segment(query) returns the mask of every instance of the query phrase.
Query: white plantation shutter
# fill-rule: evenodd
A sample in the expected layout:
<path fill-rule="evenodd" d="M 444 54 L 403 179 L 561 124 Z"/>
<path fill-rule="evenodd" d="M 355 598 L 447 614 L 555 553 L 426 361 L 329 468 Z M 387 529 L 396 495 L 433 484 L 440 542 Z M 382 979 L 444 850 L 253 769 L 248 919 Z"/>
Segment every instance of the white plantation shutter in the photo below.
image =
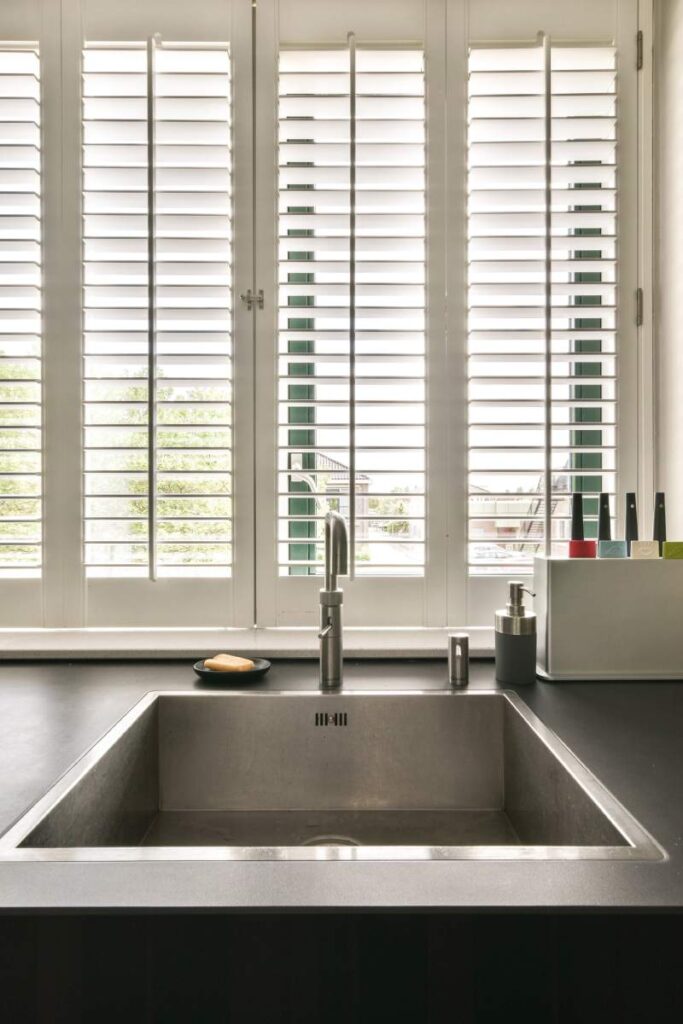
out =
<path fill-rule="evenodd" d="M 475 575 L 530 569 L 533 554 L 544 551 L 544 446 L 545 244 L 544 67 L 542 47 L 473 47 L 469 59 L 468 133 L 468 199 L 469 569 Z M 616 51 L 613 46 L 551 46 L 551 111 L 552 453 L 552 552 L 564 554 L 569 533 L 570 492 L 583 492 L 588 536 L 596 536 L 599 491 L 616 494 L 616 330 L 617 238 Z"/>
<path fill-rule="evenodd" d="M 355 501 L 355 572 L 362 575 L 422 575 L 425 562 L 425 117 L 424 58 L 422 50 L 397 47 L 378 49 L 284 49 L 279 56 L 279 167 L 278 562 L 281 575 L 311 575 L 322 571 L 324 514 L 337 508 L 350 520 Z"/>
<path fill-rule="evenodd" d="M 539 29 L 552 41 L 552 498 L 549 506 L 554 553 L 564 553 L 571 491 L 584 493 L 588 535 L 595 531 L 599 491 L 636 490 L 645 510 L 654 487 L 648 207 L 648 77 L 635 71 L 639 0 L 594 0 L 589 4 L 488 0 L 272 0 L 150 4 L 134 0 L 8 0 L 0 9 L 0 163 L 0 627 L 181 630 L 208 627 L 303 627 L 301 649 L 314 650 L 325 512 L 338 508 L 355 528 L 354 576 L 345 580 L 344 622 L 351 628 L 489 627 L 509 578 L 530 570 L 533 554 L 545 548 L 545 254 L 544 71 Z M 635 326 L 636 289 L 644 289 L 645 325 Z"/>
<path fill-rule="evenodd" d="M 28 578 L 41 576 L 42 554 L 41 316 L 41 170 L 40 67 L 37 49 L 3 48 L 0 43 L 0 577 Z"/>
<path fill-rule="evenodd" d="M 232 376 L 232 243 L 230 58 L 227 45 L 160 45 L 155 47 L 151 80 L 144 46 L 89 46 L 84 53 L 83 95 L 85 468 L 85 563 L 89 577 L 226 577 L 232 566 L 231 386 Z M 153 88 L 153 208 L 149 207 L 148 89 Z M 154 331 L 154 345 L 150 349 L 150 325 Z"/>

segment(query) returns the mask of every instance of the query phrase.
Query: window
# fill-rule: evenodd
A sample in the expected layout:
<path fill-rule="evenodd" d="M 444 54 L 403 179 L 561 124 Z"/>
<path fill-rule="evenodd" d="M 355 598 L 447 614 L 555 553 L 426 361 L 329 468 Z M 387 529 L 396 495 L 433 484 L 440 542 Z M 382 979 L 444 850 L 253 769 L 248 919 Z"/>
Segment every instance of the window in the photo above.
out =
<path fill-rule="evenodd" d="M 564 550 L 571 491 L 584 493 L 589 533 L 595 530 L 598 492 L 611 494 L 616 536 L 623 527 L 617 493 L 635 489 L 643 506 L 651 494 L 647 329 L 635 326 L 636 289 L 650 290 L 641 228 L 649 184 L 635 57 L 639 0 L 539 3 L 525 0 L 287 0 L 174 2 L 9 0 L 0 6 L 0 368 L 0 627 L 164 629 L 147 643 L 194 646 L 184 628 L 303 627 L 295 650 L 314 648 L 325 512 L 341 510 L 351 526 L 352 576 L 345 583 L 345 625 L 362 629 L 489 628 L 509 577 L 530 572 L 550 515 L 553 551 Z M 550 163 L 545 154 L 546 98 L 551 106 Z M 549 92 L 540 33 L 550 42 Z"/>
<path fill-rule="evenodd" d="M 37 48 L 0 49 L 0 577 L 25 579 L 42 575 L 42 537 L 41 336 L 41 149 L 40 68 Z"/>
<path fill-rule="evenodd" d="M 231 568 L 231 187 L 230 64 L 228 48 L 166 46 L 153 41 L 149 47 L 92 46 L 85 49 L 83 85 L 84 150 L 83 155 L 84 199 L 85 567 L 90 577 L 201 577 L 229 575 Z"/>
<path fill-rule="evenodd" d="M 587 537 L 597 537 L 598 493 L 604 491 L 615 497 L 616 399 L 616 266 L 617 244 L 616 189 L 616 57 L 614 47 L 551 46 L 551 198 L 550 202 L 551 368 L 550 410 L 545 409 L 545 289 L 546 285 L 545 106 L 544 47 L 472 48 L 469 59 L 468 222 L 469 302 L 468 349 L 469 377 L 469 567 L 473 574 L 530 572 L 533 554 L 544 552 L 544 433 L 547 413 L 551 419 L 551 510 L 553 554 L 564 554 L 569 533 L 570 492 L 583 492 Z"/>
<path fill-rule="evenodd" d="M 333 508 L 348 518 L 356 574 L 420 575 L 424 572 L 425 504 L 425 184 L 423 52 L 417 49 L 369 49 L 351 48 L 281 51 L 279 75 L 279 448 L 278 469 L 279 565 L 281 574 L 310 575 L 322 572 L 324 514 Z"/>

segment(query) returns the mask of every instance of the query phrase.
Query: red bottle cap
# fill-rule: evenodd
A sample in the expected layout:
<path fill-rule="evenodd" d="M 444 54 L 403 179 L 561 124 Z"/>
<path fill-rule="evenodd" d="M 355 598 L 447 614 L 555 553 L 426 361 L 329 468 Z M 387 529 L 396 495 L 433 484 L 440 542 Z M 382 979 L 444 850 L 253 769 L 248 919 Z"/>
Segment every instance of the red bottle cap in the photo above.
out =
<path fill-rule="evenodd" d="M 596 558 L 596 540 L 569 540 L 569 558 Z"/>

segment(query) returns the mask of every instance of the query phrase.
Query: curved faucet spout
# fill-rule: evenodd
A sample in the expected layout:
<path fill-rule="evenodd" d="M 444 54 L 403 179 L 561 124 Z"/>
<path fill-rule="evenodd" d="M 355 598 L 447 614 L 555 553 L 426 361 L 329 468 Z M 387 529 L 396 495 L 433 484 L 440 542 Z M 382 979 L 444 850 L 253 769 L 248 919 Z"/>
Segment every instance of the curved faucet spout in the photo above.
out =
<path fill-rule="evenodd" d="M 337 512 L 329 511 L 325 518 L 325 590 L 330 591 L 337 589 L 337 577 L 348 575 L 348 537 L 346 523 L 342 515 Z"/>

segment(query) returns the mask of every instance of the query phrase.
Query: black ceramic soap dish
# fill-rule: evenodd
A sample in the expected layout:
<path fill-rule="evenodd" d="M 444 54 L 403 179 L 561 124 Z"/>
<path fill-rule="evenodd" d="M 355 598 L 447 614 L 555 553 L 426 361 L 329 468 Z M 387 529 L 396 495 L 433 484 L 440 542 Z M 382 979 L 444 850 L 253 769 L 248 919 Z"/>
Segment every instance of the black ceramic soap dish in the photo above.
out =
<path fill-rule="evenodd" d="M 243 683 L 256 681 L 260 679 L 267 673 L 271 666 L 271 662 L 261 658 L 253 658 L 254 668 L 244 671 L 237 671 L 229 672 L 216 670 L 204 667 L 204 658 L 197 661 L 193 666 L 195 673 L 203 680 L 214 684 L 226 686 L 239 686 Z"/>

